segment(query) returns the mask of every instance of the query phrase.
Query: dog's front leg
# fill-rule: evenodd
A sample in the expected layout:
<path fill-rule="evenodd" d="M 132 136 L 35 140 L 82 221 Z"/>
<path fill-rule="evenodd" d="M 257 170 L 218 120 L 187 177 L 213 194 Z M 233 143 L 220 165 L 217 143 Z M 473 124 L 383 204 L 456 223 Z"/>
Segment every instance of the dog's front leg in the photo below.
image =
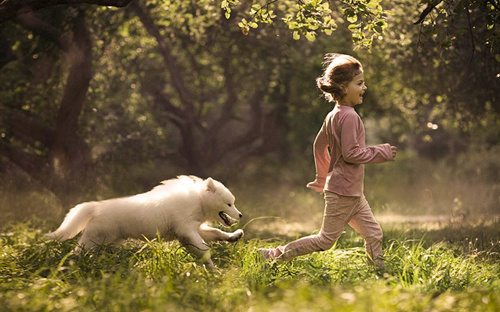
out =
<path fill-rule="evenodd" d="M 201 260 L 205 264 L 207 268 L 212 269 L 215 267 L 211 259 L 210 249 L 206 244 L 202 237 L 197 233 L 191 233 L 185 236 L 180 239 L 181 242 L 188 250 L 190 252 Z"/>
<path fill-rule="evenodd" d="M 243 230 L 239 229 L 232 233 L 228 233 L 215 228 L 213 228 L 205 224 L 202 224 L 198 231 L 201 236 L 205 242 L 224 241 L 234 242 L 240 239 L 244 235 Z"/>

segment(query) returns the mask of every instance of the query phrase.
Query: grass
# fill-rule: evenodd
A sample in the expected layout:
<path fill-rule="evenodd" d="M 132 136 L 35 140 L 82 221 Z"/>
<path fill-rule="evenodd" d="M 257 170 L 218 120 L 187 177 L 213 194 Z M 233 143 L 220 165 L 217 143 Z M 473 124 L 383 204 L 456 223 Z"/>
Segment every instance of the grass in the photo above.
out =
<path fill-rule="evenodd" d="M 42 234 L 49 229 L 43 222 L 21 222 L 6 227 L 0 237 L 0 305 L 4 311 L 329 311 L 500 311 L 500 228 L 498 223 L 452 226 L 430 231 L 419 228 L 398 228 L 386 229 L 384 248 L 387 270 L 381 274 L 365 264 L 365 254 L 361 239 L 348 230 L 333 249 L 298 258 L 286 264 L 264 264 L 255 253 L 257 248 L 284 243 L 283 238 L 269 239 L 250 233 L 240 242 L 234 244 L 218 243 L 211 246 L 216 270 L 208 271 L 176 242 L 162 242 L 160 238 L 150 242 L 131 242 L 119 247 L 106 246 L 92 253 L 78 255 L 71 253 L 76 241 L 56 242 L 46 240 Z"/>
<path fill-rule="evenodd" d="M 385 165 L 367 166 L 367 196 L 376 216 L 445 215 L 450 217 L 444 223 L 440 220 L 431 224 L 396 222 L 383 224 L 386 269 L 383 275 L 366 265 L 362 238 L 347 228 L 333 249 L 308 255 L 280 265 L 262 263 L 256 253 L 256 249 L 286 243 L 300 236 L 309 234 L 321 224 L 324 202 L 321 196 L 303 187 L 311 175 L 295 177 L 295 170 L 278 170 L 274 163 L 256 166 L 256 176 L 240 174 L 240 180 L 228 185 L 237 198 L 237 205 L 245 216 L 241 225 L 245 230 L 243 241 L 233 244 L 219 243 L 211 245 L 213 259 L 218 269 L 209 272 L 176 242 L 162 242 L 160 238 L 150 242 L 129 242 L 119 247 L 106 246 L 94 252 L 80 256 L 72 253 L 76 241 L 54 242 L 45 239 L 43 233 L 56 228 L 69 207 L 60 207 L 56 198 L 49 196 L 42 185 L 26 185 L 24 179 L 11 179 L 6 174 L 0 176 L 0 311 L 276 311 L 336 311 L 389 312 L 500 311 L 500 258 L 499 185 L 497 177 L 482 179 L 482 172 L 497 172 L 487 168 L 491 161 L 459 162 L 454 167 L 442 162 L 437 164 L 399 156 L 397 162 Z M 135 186 L 127 193 L 132 194 L 141 188 Z M 490 221 L 473 223 L 472 218 Z M 46 221 L 31 221 L 35 216 Z M 310 168 L 310 161 L 302 167 Z"/>

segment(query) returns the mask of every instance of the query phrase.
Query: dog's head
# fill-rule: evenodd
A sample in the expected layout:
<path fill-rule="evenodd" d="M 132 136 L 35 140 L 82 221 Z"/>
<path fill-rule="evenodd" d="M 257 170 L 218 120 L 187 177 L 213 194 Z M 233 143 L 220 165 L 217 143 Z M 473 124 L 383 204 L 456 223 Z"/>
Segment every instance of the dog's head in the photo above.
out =
<path fill-rule="evenodd" d="M 202 205 L 208 221 L 216 221 L 225 226 L 230 226 L 236 224 L 241 219 L 242 215 L 235 205 L 235 198 L 229 190 L 221 183 L 211 178 L 209 178 L 203 181 L 205 189 L 201 191 Z"/>

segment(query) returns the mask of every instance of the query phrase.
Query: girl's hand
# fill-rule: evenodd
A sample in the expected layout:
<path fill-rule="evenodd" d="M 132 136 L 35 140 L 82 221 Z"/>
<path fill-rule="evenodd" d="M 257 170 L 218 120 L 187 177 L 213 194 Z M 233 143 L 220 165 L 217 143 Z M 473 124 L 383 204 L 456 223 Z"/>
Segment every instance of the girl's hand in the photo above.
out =
<path fill-rule="evenodd" d="M 317 192 L 323 194 L 324 183 L 321 183 L 316 180 L 315 181 L 308 183 L 307 186 L 308 188 L 312 189 Z"/>
<path fill-rule="evenodd" d="M 397 151 L 397 147 L 395 146 L 391 146 L 391 148 L 393 159 L 396 157 Z"/>

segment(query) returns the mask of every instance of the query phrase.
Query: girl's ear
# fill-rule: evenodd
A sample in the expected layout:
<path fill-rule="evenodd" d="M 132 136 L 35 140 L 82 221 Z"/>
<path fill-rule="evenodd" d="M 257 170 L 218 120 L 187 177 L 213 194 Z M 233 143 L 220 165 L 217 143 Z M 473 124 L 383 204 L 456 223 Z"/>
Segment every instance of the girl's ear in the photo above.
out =
<path fill-rule="evenodd" d="M 216 191 L 216 187 L 214 181 L 211 177 L 210 177 L 206 179 L 206 184 L 208 192 L 209 191 L 214 192 Z"/>

